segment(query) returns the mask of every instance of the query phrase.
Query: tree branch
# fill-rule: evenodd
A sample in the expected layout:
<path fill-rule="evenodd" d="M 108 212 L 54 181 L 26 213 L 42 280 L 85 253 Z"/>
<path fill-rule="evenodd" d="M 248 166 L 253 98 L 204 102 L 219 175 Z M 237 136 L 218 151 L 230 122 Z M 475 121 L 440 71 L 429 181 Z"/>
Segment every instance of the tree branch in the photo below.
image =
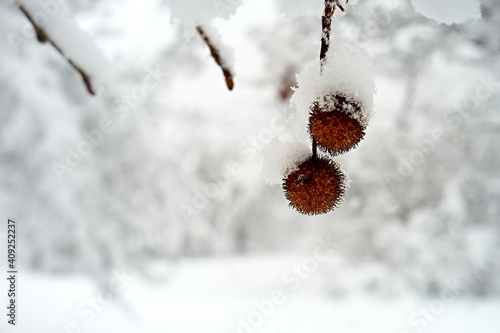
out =
<path fill-rule="evenodd" d="M 66 59 L 70 65 L 72 67 L 80 74 L 88 92 L 92 95 L 95 95 L 95 91 L 92 86 L 90 77 L 84 70 L 65 55 L 63 50 L 59 47 L 55 41 L 54 42 L 43 29 L 42 27 L 38 26 L 33 18 L 26 8 L 22 5 L 18 6 L 21 11 L 27 18 L 30 21 L 34 28 L 39 42 L 42 43 L 48 42 Z"/>

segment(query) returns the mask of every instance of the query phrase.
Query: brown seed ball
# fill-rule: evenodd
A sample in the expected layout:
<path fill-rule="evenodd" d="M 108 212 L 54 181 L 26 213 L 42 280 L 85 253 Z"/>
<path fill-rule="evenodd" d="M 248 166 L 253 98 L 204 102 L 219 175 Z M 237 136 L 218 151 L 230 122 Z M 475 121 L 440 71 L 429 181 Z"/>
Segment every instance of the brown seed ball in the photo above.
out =
<path fill-rule="evenodd" d="M 345 192 L 345 176 L 337 163 L 326 159 L 311 157 L 299 165 L 297 170 L 286 177 L 283 181 L 283 187 L 286 198 L 290 201 L 290 205 L 302 214 L 311 215 L 315 215 L 325 213 L 337 207 L 341 200 Z"/>
<path fill-rule="evenodd" d="M 363 138 L 365 134 L 365 127 L 360 120 L 362 111 L 360 104 L 342 95 L 329 95 L 324 98 L 322 102 L 317 101 L 313 103 L 309 120 L 309 131 L 313 140 L 317 141 L 319 148 L 333 155 L 345 153 L 356 146 Z"/>

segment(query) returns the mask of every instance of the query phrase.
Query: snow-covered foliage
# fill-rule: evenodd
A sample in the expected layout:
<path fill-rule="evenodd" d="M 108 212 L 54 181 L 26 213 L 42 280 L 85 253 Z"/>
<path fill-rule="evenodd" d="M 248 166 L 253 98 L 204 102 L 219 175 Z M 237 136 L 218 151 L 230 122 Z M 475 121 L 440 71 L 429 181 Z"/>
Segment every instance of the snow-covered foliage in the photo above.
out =
<path fill-rule="evenodd" d="M 479 0 L 444 0 L 439 1 L 429 0 L 411 0 L 411 2 L 417 12 L 440 23 L 443 23 L 449 25 L 457 23 L 463 23 L 469 19 L 477 20 L 481 17 L 480 2 Z"/>

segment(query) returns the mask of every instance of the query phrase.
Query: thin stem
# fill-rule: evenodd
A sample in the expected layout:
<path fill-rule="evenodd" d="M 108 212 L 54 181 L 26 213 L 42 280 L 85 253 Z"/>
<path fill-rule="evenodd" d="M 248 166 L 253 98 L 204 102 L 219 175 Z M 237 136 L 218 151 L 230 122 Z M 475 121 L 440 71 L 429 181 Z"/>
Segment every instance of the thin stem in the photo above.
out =
<path fill-rule="evenodd" d="M 23 14 L 24 14 L 34 27 L 37 37 L 38 41 L 41 43 L 49 42 L 68 62 L 81 76 L 84 83 L 88 91 L 91 95 L 95 95 L 95 92 L 92 86 L 90 77 L 84 70 L 65 55 L 61 47 L 58 46 L 42 28 L 38 26 L 28 11 L 23 5 L 19 5 L 19 8 Z"/>
<path fill-rule="evenodd" d="M 330 39 L 331 29 L 331 19 L 334 13 L 336 7 L 334 0 L 325 0 L 325 6 L 324 11 L 322 17 L 322 32 L 321 41 L 320 60 L 321 70 L 325 61 L 327 52 L 328 52 Z"/>
<path fill-rule="evenodd" d="M 212 42 L 206 33 L 201 25 L 197 25 L 196 29 L 205 42 L 209 48 L 212 56 L 216 62 L 222 70 L 225 78 L 226 84 L 229 90 L 232 90 L 234 86 L 233 75 L 230 69 L 225 65 L 223 60 L 220 54 L 220 52 L 217 48 Z"/>
<path fill-rule="evenodd" d="M 322 74 L 323 67 L 326 60 L 326 56 L 329 49 L 330 44 L 331 26 L 332 18 L 337 6 L 343 11 L 345 11 L 342 5 L 338 1 L 340 0 L 325 0 L 325 8 L 322 17 L 322 35 L 321 39 L 320 60 L 320 74 Z M 317 158 L 317 142 L 313 138 L 312 143 L 312 150 L 313 158 Z"/>
<path fill-rule="evenodd" d="M 342 11 L 346 11 L 341 4 L 336 0 L 325 0 L 325 8 L 322 17 L 322 32 L 321 43 L 320 58 L 321 72 L 326 59 L 326 55 L 328 51 L 330 42 L 331 29 L 331 25 L 333 14 L 338 6 Z"/>

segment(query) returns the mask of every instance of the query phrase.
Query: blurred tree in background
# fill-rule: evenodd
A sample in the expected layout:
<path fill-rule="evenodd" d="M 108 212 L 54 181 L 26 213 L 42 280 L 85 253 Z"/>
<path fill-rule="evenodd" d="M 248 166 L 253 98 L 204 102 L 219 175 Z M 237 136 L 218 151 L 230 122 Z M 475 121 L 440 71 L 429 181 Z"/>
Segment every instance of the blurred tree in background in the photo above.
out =
<path fill-rule="evenodd" d="M 229 92 L 202 41 L 171 18 L 168 5 L 152 0 L 139 5 L 129 1 L 119 6 L 110 1 L 68 3 L 75 20 L 96 42 L 120 75 L 103 94 L 92 98 L 86 92 L 77 73 L 51 47 L 37 43 L 30 25 L 13 4 L 0 3 L 0 85 L 2 93 L 0 117 L 0 211 L 21 221 L 22 255 L 26 268 L 41 271 L 85 273 L 99 278 L 119 265 L 130 265 L 148 274 L 151 262 L 167 262 L 180 257 L 284 251 L 312 247 L 327 234 L 337 246 L 341 263 L 323 270 L 331 291 L 348 289 L 348 271 L 359 269 L 372 270 L 358 286 L 381 292 L 396 292 L 405 285 L 429 293 L 437 292 L 445 282 L 459 273 L 471 282 L 467 291 L 476 294 L 499 292 L 498 268 L 499 242 L 500 162 L 496 147 L 499 138 L 499 62 L 500 7 L 494 0 L 482 0 L 482 19 L 459 25 L 441 25 L 416 13 L 408 2 L 361 1 L 334 23 L 333 33 L 358 42 L 369 51 L 376 69 L 377 94 L 374 118 L 359 149 L 349 154 L 350 177 L 355 180 L 339 210 L 321 217 L 304 217 L 289 209 L 279 186 L 266 186 L 260 178 L 261 151 L 292 111 L 287 103 L 295 75 L 319 55 L 320 13 L 299 15 L 282 14 L 282 4 L 275 1 L 244 3 L 229 21 L 214 21 L 224 41 L 235 53 L 235 91 Z M 112 127 L 82 160 L 59 181 L 52 163 L 64 161 L 105 119 L 111 119 Z M 157 68 L 162 74 L 158 86 L 134 101 L 134 90 Z M 13 33 L 24 37 L 12 42 Z M 129 106 L 126 114 L 119 106 Z M 247 19 L 256 13 L 263 17 Z"/>

